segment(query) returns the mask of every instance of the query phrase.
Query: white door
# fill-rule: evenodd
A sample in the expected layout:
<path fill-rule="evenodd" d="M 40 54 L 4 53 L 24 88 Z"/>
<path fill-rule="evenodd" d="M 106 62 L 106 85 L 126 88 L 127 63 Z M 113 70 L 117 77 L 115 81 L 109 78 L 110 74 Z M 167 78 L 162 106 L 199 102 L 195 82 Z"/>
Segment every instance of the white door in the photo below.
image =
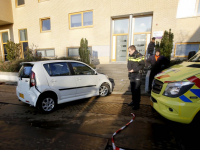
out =
<path fill-rule="evenodd" d="M 75 75 L 74 75 L 76 79 L 77 87 L 76 93 L 76 97 L 81 96 L 91 96 L 96 95 L 96 94 L 98 91 L 97 84 L 98 80 L 97 79 L 97 75 L 95 75 L 95 71 L 88 66 L 84 64 L 75 62 L 72 62 L 71 64 L 73 68 Z"/>
<path fill-rule="evenodd" d="M 58 63 L 54 63 L 44 64 L 44 66 L 49 75 L 47 77 L 49 84 L 50 87 L 56 91 L 59 92 L 60 96 L 60 100 L 64 100 L 65 99 L 74 97 L 76 93 L 76 83 L 75 76 L 72 75 L 68 66 L 66 62 L 60 62 Z"/>

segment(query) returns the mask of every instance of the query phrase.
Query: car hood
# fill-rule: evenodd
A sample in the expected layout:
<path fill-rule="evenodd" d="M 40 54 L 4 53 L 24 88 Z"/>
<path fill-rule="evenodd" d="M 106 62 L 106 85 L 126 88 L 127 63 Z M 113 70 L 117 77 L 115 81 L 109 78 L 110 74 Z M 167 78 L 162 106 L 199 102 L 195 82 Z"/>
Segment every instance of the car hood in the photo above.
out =
<path fill-rule="evenodd" d="M 170 81 L 181 81 L 195 75 L 200 73 L 200 62 L 184 62 L 178 65 L 175 65 L 165 70 L 164 70 L 160 73 L 155 76 L 155 78 L 163 82 Z"/>

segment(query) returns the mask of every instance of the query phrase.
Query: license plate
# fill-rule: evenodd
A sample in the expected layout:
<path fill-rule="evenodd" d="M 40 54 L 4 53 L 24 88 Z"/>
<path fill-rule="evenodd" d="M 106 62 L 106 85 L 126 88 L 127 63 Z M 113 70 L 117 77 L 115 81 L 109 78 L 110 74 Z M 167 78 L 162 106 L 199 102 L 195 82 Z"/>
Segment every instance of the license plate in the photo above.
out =
<path fill-rule="evenodd" d="M 150 99 L 150 104 L 153 108 L 153 103 Z"/>
<path fill-rule="evenodd" d="M 24 95 L 20 93 L 19 92 L 19 97 L 23 98 L 24 100 Z"/>

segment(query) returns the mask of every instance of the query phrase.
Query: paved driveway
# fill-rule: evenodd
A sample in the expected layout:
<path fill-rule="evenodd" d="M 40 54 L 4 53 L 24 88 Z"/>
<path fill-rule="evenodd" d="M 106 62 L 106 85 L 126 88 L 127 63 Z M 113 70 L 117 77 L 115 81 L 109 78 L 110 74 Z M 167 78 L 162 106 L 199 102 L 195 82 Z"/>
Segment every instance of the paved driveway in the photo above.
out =
<path fill-rule="evenodd" d="M 42 114 L 35 108 L 18 101 L 15 92 L 15 86 L 0 85 L 0 132 L 1 130 L 0 139 L 0 149 L 53 149 L 84 150 L 106 150 L 111 149 L 111 138 L 113 133 L 130 121 L 132 117 L 129 113 L 133 113 L 136 115 L 136 119 L 132 124 L 115 136 L 115 141 L 117 146 L 127 149 L 177 149 L 181 147 L 184 149 L 198 149 L 198 137 L 194 138 L 195 135 L 199 135 L 198 127 L 194 124 L 190 125 L 183 125 L 171 122 L 165 119 L 152 109 L 149 103 L 149 96 L 143 96 L 141 102 L 141 109 L 133 111 L 127 104 L 131 101 L 131 95 L 111 95 L 103 98 L 95 97 L 67 103 L 58 106 L 57 110 L 50 114 Z"/>

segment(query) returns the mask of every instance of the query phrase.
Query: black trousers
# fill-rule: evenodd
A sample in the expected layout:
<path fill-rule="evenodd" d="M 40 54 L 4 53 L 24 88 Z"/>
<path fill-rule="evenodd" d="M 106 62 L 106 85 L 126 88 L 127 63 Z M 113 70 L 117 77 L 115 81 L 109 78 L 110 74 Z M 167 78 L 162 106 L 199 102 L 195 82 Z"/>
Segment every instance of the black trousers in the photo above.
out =
<path fill-rule="evenodd" d="M 133 80 L 130 81 L 132 96 L 132 100 L 135 105 L 139 105 L 140 104 L 141 96 L 141 88 L 140 90 L 141 82 L 141 76 L 140 75 L 138 76 Z"/>

